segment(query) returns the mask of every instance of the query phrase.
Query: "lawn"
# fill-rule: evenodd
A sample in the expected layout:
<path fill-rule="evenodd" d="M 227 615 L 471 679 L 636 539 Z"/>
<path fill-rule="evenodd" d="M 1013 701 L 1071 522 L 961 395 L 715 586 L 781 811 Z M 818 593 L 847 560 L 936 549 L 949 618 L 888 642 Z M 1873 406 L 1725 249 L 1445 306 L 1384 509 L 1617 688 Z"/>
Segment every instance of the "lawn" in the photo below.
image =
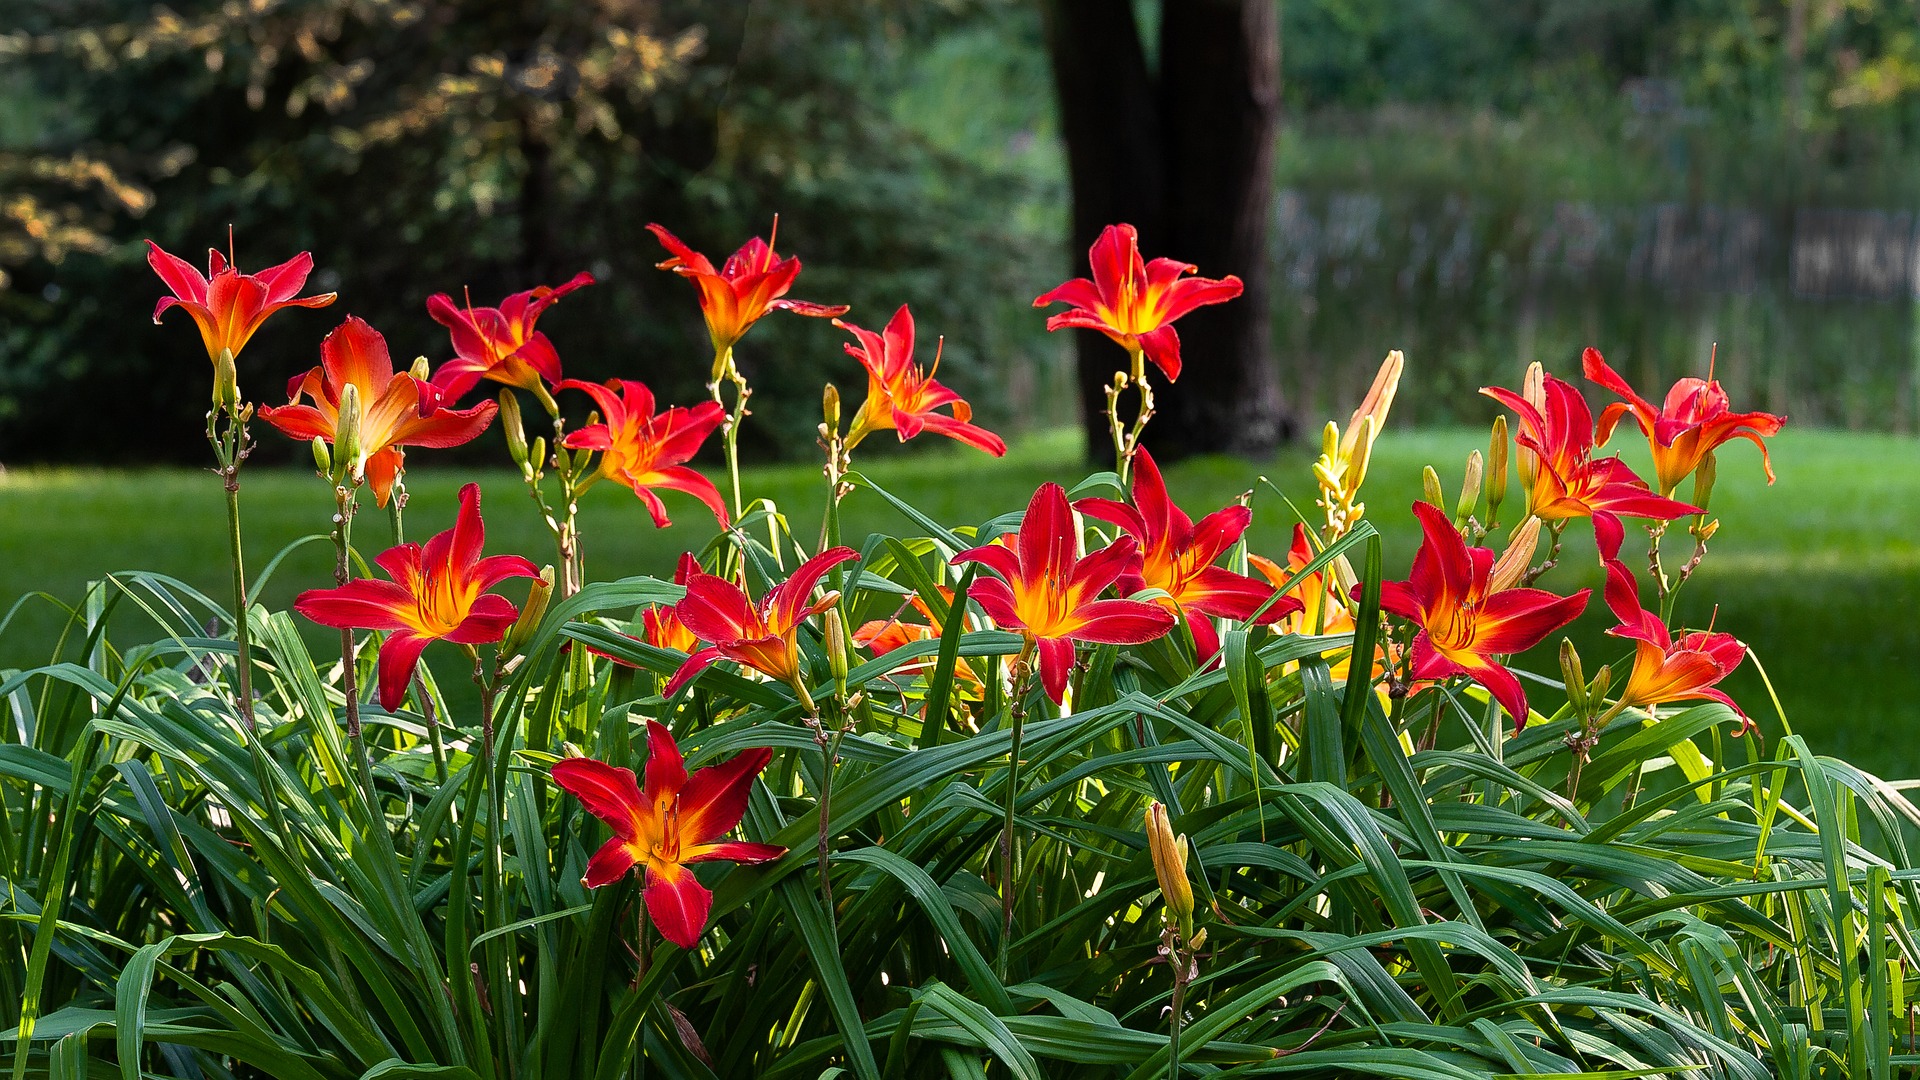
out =
<path fill-rule="evenodd" d="M 1920 539 L 1920 442 L 1896 436 L 1791 430 L 1772 442 L 1779 482 L 1766 486 L 1755 449 L 1739 443 L 1724 451 L 1713 509 L 1723 522 L 1709 558 L 1680 601 L 1684 620 L 1732 632 L 1750 644 L 1772 678 L 1788 720 L 1815 748 L 1891 777 L 1920 777 L 1920 742 L 1911 737 L 1920 718 Z M 221 493 L 211 474 L 189 470 L 113 471 L 25 468 L 0 478 L 0 605 L 32 594 L 0 632 L 0 666 L 44 663 L 72 605 L 103 572 L 140 567 L 173 575 L 219 599 L 228 586 Z M 979 521 L 1020 507 L 1039 481 L 1083 475 L 1071 436 L 1061 432 L 1021 440 L 1001 463 L 946 449 L 876 459 L 867 470 L 872 478 L 944 522 Z M 594 578 L 668 572 L 674 554 L 709 537 L 713 522 L 692 500 L 667 492 L 675 527 L 657 532 L 630 493 L 602 483 L 582 501 L 588 572 Z M 1253 550 L 1280 556 L 1293 520 L 1290 508 L 1254 477 L 1264 474 L 1302 510 L 1312 513 L 1311 453 L 1304 447 L 1287 452 L 1265 469 L 1227 458 L 1188 462 L 1170 470 L 1169 485 L 1190 512 L 1205 512 L 1256 486 Z M 1369 518 L 1386 533 L 1388 576 L 1403 577 L 1417 537 L 1405 508 L 1418 492 L 1421 465 L 1434 463 L 1449 486 L 1457 485 L 1464 455 L 1485 436 L 1454 429 L 1389 434 L 1380 441 L 1368 483 Z M 257 574 L 280 548 L 323 529 L 332 509 L 330 491 L 310 474 L 260 469 L 246 475 L 243 493 L 250 572 Z M 517 551 L 550 562 L 551 544 L 515 474 L 481 473 L 492 551 Z M 803 539 L 818 536 L 822 482 L 814 466 L 751 468 L 745 480 L 749 493 L 774 498 Z M 408 533 L 418 539 L 451 523 L 454 490 L 472 474 L 423 468 L 409 475 Z M 284 607 L 300 589 L 330 583 L 331 554 L 325 543 L 295 549 L 275 572 L 262 599 Z M 1542 583 L 1563 591 L 1600 584 L 1589 535 L 1575 528 L 1560 567 Z M 894 511 L 869 492 L 856 492 L 845 505 L 845 535 L 854 542 L 870 530 L 902 528 Z M 1783 729 L 1758 673 L 1748 664 L 1727 684 L 1772 740 Z M 1589 670 L 1629 652 L 1598 633 L 1608 622 L 1597 596 L 1575 635 Z M 370 554 L 390 541 L 385 515 L 366 511 L 356 527 L 359 546 Z M 138 635 L 138 621 L 122 614 L 115 634 Z M 1643 546 L 1629 536 L 1628 557 L 1640 572 Z M 1531 666 L 1551 672 L 1553 658 L 1544 651 Z M 429 649 L 428 660 L 446 666 L 450 658 Z"/>

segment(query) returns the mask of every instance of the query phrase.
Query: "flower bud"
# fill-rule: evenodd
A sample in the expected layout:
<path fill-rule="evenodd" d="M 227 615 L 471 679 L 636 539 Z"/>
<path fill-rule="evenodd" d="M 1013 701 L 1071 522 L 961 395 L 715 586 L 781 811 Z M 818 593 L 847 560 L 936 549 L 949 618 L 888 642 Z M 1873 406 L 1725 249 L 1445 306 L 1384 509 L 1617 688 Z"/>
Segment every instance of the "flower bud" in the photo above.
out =
<path fill-rule="evenodd" d="M 358 388 L 354 383 L 348 383 L 342 388 L 334 441 L 335 470 L 333 477 L 337 484 L 348 482 L 359 483 L 365 465 L 360 459 L 359 429 L 362 417 Z"/>
<path fill-rule="evenodd" d="M 1323 429 L 1323 437 L 1322 441 L 1323 457 L 1331 462 L 1339 457 L 1340 433 L 1337 423 L 1329 420 Z"/>
<path fill-rule="evenodd" d="M 511 457 L 517 465 L 525 467 L 529 459 L 529 449 L 523 425 L 523 418 L 516 394 L 511 388 L 502 388 L 499 397 L 499 415 Z"/>
<path fill-rule="evenodd" d="M 1496 561 L 1489 574 L 1488 595 L 1516 586 L 1526 574 L 1536 549 L 1542 524 L 1541 519 L 1530 515 L 1514 532 L 1505 550 Z"/>
<path fill-rule="evenodd" d="M 1611 665 L 1603 665 L 1595 674 L 1588 686 L 1586 694 L 1589 702 L 1604 702 L 1611 685 Z"/>
<path fill-rule="evenodd" d="M 1194 897 L 1186 869 L 1189 846 L 1187 837 L 1173 835 L 1165 806 L 1155 800 L 1148 807 L 1145 818 L 1149 850 L 1169 918 L 1177 923 L 1184 937 L 1191 937 Z"/>
<path fill-rule="evenodd" d="M 531 586 L 527 600 L 515 622 L 511 626 L 499 645 L 502 657 L 520 654 L 543 618 L 550 599 L 555 577 L 552 565 L 543 566 L 540 576 Z"/>
<path fill-rule="evenodd" d="M 430 381 L 430 364 L 426 356 L 417 356 L 410 367 L 409 374 L 417 380 L 424 383 Z"/>
<path fill-rule="evenodd" d="M 529 446 L 527 463 L 523 467 L 523 471 L 538 468 L 546 459 L 546 439 L 542 436 L 536 436 Z"/>
<path fill-rule="evenodd" d="M 1463 522 L 1472 515 L 1478 503 L 1483 481 L 1484 465 L 1482 456 L 1477 449 L 1470 453 L 1466 463 L 1460 498 L 1456 506 L 1455 517 Z"/>
<path fill-rule="evenodd" d="M 1437 471 L 1431 466 L 1423 466 L 1422 477 L 1423 499 L 1434 507 L 1444 509 L 1444 497 Z"/>
<path fill-rule="evenodd" d="M 237 371 L 232 350 L 224 348 L 214 362 L 215 376 L 212 393 L 212 399 L 216 408 L 229 409 L 238 404 Z"/>
<path fill-rule="evenodd" d="M 1702 511 L 1707 510 L 1717 475 L 1717 465 L 1715 452 L 1709 451 L 1703 456 L 1696 470 L 1693 496 L 1692 500 L 1694 505 L 1700 507 Z"/>
<path fill-rule="evenodd" d="M 823 418 L 830 435 L 837 435 L 840 427 L 841 413 L 841 404 L 839 392 L 835 386 L 829 382 L 824 387 L 822 400 Z"/>
<path fill-rule="evenodd" d="M 830 607 L 825 611 L 823 619 L 823 633 L 829 669 L 837 687 L 843 691 L 849 667 L 845 628 L 838 607 Z"/>
<path fill-rule="evenodd" d="M 1711 540 L 1717 532 L 1720 523 L 1717 519 L 1713 519 L 1693 530 L 1698 542 L 1704 544 Z"/>
<path fill-rule="evenodd" d="M 1506 496 L 1508 479 L 1509 443 L 1508 423 L 1505 415 L 1501 415 L 1493 422 L 1489 450 L 1489 461 L 1486 486 L 1489 509 L 1489 523 L 1497 522 L 1499 509 Z"/>
<path fill-rule="evenodd" d="M 1583 724 L 1589 712 L 1589 700 L 1587 694 L 1587 684 L 1578 654 L 1570 638 L 1563 638 L 1559 653 L 1559 662 L 1567 695 L 1574 714 Z"/>
<path fill-rule="evenodd" d="M 311 446 L 317 471 L 321 476 L 331 478 L 333 471 L 330 449 L 324 437 L 316 436 L 311 440 Z"/>

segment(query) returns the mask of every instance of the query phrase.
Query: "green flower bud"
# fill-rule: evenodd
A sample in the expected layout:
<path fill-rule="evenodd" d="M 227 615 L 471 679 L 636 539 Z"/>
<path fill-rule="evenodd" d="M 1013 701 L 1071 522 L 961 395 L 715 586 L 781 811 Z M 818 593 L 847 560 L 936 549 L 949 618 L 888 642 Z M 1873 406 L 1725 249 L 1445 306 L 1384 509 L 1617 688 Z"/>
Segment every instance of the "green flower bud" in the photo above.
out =
<path fill-rule="evenodd" d="M 528 598 L 515 622 L 511 626 L 501 642 L 500 649 L 502 656 L 513 656 L 521 653 L 544 616 L 552 591 L 555 577 L 553 565 L 543 567 L 539 578 L 531 585 Z"/>
<path fill-rule="evenodd" d="M 212 394 L 213 402 L 217 409 L 230 409 L 239 403 L 239 393 L 237 385 L 237 371 L 232 351 L 224 348 L 215 361 L 215 376 Z"/>
<path fill-rule="evenodd" d="M 499 397 L 499 415 L 511 458 L 518 466 L 527 467 L 529 448 L 523 424 L 523 419 L 517 396 L 511 388 L 502 388 Z"/>
<path fill-rule="evenodd" d="M 1463 522 L 1472 515 L 1478 503 L 1483 481 L 1484 469 L 1483 458 L 1478 450 L 1473 450 L 1467 459 L 1460 497 L 1456 506 L 1455 517 Z"/>
<path fill-rule="evenodd" d="M 337 485 L 349 482 L 357 484 L 361 480 L 364 464 L 360 455 L 359 431 L 361 420 L 361 405 L 357 386 L 349 382 L 342 389 L 334 442 L 334 479 Z"/>
<path fill-rule="evenodd" d="M 1702 458 L 1695 473 L 1695 481 L 1692 502 L 1704 511 L 1708 507 L 1717 475 L 1717 464 L 1715 452 L 1708 451 Z"/>
<path fill-rule="evenodd" d="M 1444 510 L 1445 499 L 1437 472 L 1431 465 L 1423 467 L 1422 478 L 1423 496 L 1424 500 L 1437 508 Z"/>
<path fill-rule="evenodd" d="M 1584 723 L 1590 708 L 1587 683 L 1582 668 L 1580 658 L 1570 638 L 1563 638 L 1559 653 L 1559 662 L 1567 695 L 1575 716 Z"/>
<path fill-rule="evenodd" d="M 333 470 L 330 449 L 325 439 L 320 436 L 316 436 L 310 441 L 316 467 L 321 476 L 331 478 Z"/>
<path fill-rule="evenodd" d="M 1495 419 L 1492 428 L 1486 486 L 1489 508 L 1489 525 L 1497 521 L 1500 506 L 1504 501 L 1507 492 L 1510 443 L 1507 418 L 1502 415 Z"/>

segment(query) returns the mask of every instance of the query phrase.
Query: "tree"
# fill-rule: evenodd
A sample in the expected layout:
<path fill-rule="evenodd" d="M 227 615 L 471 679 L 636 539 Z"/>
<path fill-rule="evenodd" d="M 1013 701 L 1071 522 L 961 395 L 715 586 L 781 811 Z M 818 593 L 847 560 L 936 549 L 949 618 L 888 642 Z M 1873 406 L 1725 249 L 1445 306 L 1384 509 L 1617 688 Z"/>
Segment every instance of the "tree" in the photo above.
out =
<path fill-rule="evenodd" d="M 1196 264 L 1206 276 L 1240 275 L 1246 289 L 1240 301 L 1196 310 L 1179 323 L 1186 369 L 1177 385 L 1156 388 L 1160 421 L 1148 428 L 1147 443 L 1163 461 L 1205 451 L 1260 455 L 1274 451 L 1290 429 L 1270 344 L 1268 236 L 1279 101 L 1280 35 L 1276 0 L 1160 0 L 1154 57 L 1132 5 L 1114 0 L 1048 0 L 1046 27 L 1072 187 L 1071 246 L 1084 272 L 1085 252 L 1104 225 L 1125 221 L 1140 229 L 1143 251 Z M 1090 457 L 1106 453 L 1105 390 L 1116 367 L 1117 347 L 1096 334 L 1076 335 L 1077 375 Z"/>

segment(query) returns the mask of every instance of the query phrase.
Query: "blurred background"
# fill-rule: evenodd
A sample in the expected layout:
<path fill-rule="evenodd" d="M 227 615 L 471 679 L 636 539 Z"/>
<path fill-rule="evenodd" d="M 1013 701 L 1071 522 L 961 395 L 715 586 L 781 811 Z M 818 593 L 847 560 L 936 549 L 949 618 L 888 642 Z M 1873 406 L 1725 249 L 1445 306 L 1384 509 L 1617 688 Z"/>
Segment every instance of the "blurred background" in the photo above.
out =
<path fill-rule="evenodd" d="M 469 288 L 477 304 L 587 268 L 601 280 L 545 322 L 574 375 L 638 374 L 671 398 L 698 395 L 707 348 L 686 285 L 651 268 L 662 252 L 642 227 L 659 220 L 717 259 L 780 216 L 779 248 L 807 263 L 795 296 L 854 305 L 851 319 L 876 327 L 903 301 L 946 343 L 944 372 L 994 425 L 1019 432 L 1074 423 L 1075 354 L 1093 378 L 1113 363 L 1096 335 L 1048 338 L 1027 300 L 1082 266 L 1091 232 L 1112 219 L 1138 222 L 1148 248 L 1249 279 L 1245 313 L 1182 323 L 1201 370 L 1161 436 L 1168 449 L 1259 451 L 1351 403 L 1387 347 L 1405 348 L 1416 372 L 1398 418 L 1423 424 L 1486 417 L 1472 391 L 1536 358 L 1564 371 L 1592 343 L 1638 384 L 1705 369 L 1711 350 L 1735 403 L 1828 427 L 1912 431 L 1920 419 L 1913 127 L 1920 76 L 1920 21 L 1904 0 L 720 0 L 0 0 L 0 462 L 197 460 L 203 390 L 194 335 L 154 331 L 141 237 L 192 256 L 228 242 L 250 271 L 308 249 L 342 304 L 324 315 L 277 318 L 242 362 L 259 395 L 313 361 L 313 341 L 344 312 L 368 317 L 403 355 L 447 356 L 444 332 L 424 317 L 426 295 Z M 838 330 L 808 320 L 772 319 L 741 350 L 760 395 L 754 456 L 810 454 L 817 387 L 831 373 L 849 383 Z"/>
<path fill-rule="evenodd" d="M 1148 435 L 1162 462 L 1195 454 L 1174 479 L 1190 510 L 1212 509 L 1250 485 L 1249 456 L 1311 514 L 1308 465 L 1324 419 L 1347 417 L 1388 348 L 1406 350 L 1408 371 L 1368 492 L 1397 577 L 1416 540 L 1404 508 L 1427 461 L 1452 483 L 1496 410 L 1475 389 L 1517 382 L 1532 359 L 1567 377 L 1591 344 L 1647 394 L 1713 365 L 1737 409 L 1789 414 L 1772 490 L 1745 445 L 1726 454 L 1714 506 L 1728 521 L 1679 614 L 1740 633 L 1775 677 L 1747 664 L 1728 684 L 1774 738 L 1782 710 L 1830 750 L 1892 775 L 1920 776 L 1920 746 L 1901 738 L 1920 692 L 1920 441 L 1920 131 L 1920 18 L 1909 0 L 179 0 L 0 0 L 0 464 L 0 603 L 49 592 L 0 624 L 0 664 L 43 663 L 84 583 L 112 567 L 147 566 L 220 588 L 219 493 L 206 476 L 145 466 L 203 464 L 208 361 L 187 322 L 156 329 L 144 237 L 195 261 L 229 241 L 247 271 L 311 249 L 334 308 L 275 316 L 241 357 L 242 385 L 262 401 L 316 361 L 319 336 L 351 312 L 385 332 L 397 358 L 450 356 L 425 298 L 468 289 L 476 305 L 587 269 L 598 279 L 542 319 L 572 376 L 643 378 L 668 402 L 700 399 L 711 353 L 690 286 L 653 266 L 664 254 L 644 226 L 660 221 L 717 261 L 779 218 L 778 251 L 805 259 L 794 297 L 853 306 L 848 319 L 872 328 L 909 302 L 923 341 L 945 335 L 941 373 L 1016 450 L 995 470 L 948 450 L 876 467 L 920 504 L 969 520 L 1018 507 L 1040 478 L 1069 478 L 1109 454 L 1098 416 L 1082 407 L 1122 355 L 1097 333 L 1049 335 L 1030 298 L 1076 273 L 1101 225 L 1137 223 L 1146 249 L 1246 279 L 1247 297 L 1182 319 L 1187 368 Z M 737 350 L 757 393 L 743 451 L 763 466 L 749 482 L 809 523 L 821 382 L 862 382 L 827 320 L 769 317 Z M 257 461 L 299 468 L 249 471 L 250 546 L 263 554 L 316 529 L 328 505 L 299 446 L 258 429 Z M 703 525 L 644 527 L 630 496 L 604 484 L 589 500 L 595 576 L 664 571 Z M 504 460 L 493 434 L 460 451 L 418 455 L 416 528 L 440 527 L 459 479 Z M 511 474 L 486 473 L 496 545 L 532 553 L 547 543 Z M 274 605 L 325 573 L 323 551 L 309 544 L 263 594 Z M 1262 487 L 1257 543 L 1276 555 L 1293 519 Z M 1600 584 L 1584 540 L 1570 548 L 1557 588 Z M 1618 653 L 1598 603 L 1578 634 L 1590 656 Z M 859 528 L 898 524 L 872 503 Z"/>

